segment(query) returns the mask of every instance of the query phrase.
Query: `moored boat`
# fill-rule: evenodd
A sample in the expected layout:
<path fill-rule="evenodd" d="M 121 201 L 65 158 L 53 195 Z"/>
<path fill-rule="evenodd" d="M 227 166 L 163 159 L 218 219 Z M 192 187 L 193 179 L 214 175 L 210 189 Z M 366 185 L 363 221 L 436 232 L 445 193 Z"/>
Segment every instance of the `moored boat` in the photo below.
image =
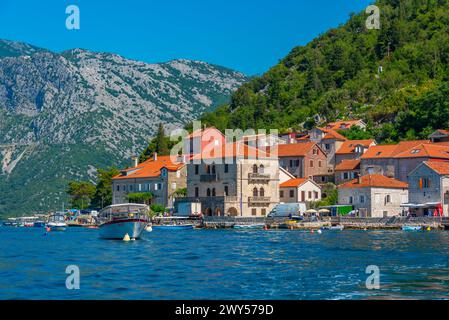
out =
<path fill-rule="evenodd" d="M 402 230 L 405 231 L 418 231 L 422 230 L 422 226 L 408 226 L 404 225 L 406 226 L 402 226 Z"/>
<path fill-rule="evenodd" d="M 65 221 L 65 214 L 62 212 L 57 212 L 55 213 L 50 215 L 47 225 L 48 229 L 49 227 L 51 231 L 65 231 L 67 227 L 67 225 Z"/>
<path fill-rule="evenodd" d="M 149 206 L 142 204 L 118 204 L 109 206 L 100 211 L 99 216 L 99 221 L 100 237 L 104 239 L 118 239 L 123 240 L 127 234 L 132 239 L 138 239 L 147 225 L 149 224 Z"/>
<path fill-rule="evenodd" d="M 236 229 L 244 230 L 247 229 L 263 229 L 265 226 L 265 224 L 251 224 L 249 225 L 234 225 L 233 228 Z"/>
<path fill-rule="evenodd" d="M 153 225 L 152 228 L 154 230 L 183 230 L 194 229 L 194 225 L 192 224 L 187 224 L 183 225 Z"/>
<path fill-rule="evenodd" d="M 329 230 L 336 231 L 340 231 L 344 230 L 344 226 L 342 225 L 335 225 L 337 226 L 333 226 L 323 227 L 322 230 Z"/>

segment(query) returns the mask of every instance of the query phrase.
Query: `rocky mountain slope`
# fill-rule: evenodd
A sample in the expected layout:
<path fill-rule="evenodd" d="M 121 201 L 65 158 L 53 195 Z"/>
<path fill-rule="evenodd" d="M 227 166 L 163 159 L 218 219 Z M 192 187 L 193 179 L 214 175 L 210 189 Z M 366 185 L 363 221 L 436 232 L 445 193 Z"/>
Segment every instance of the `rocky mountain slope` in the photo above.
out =
<path fill-rule="evenodd" d="M 82 49 L 75 49 L 59 54 L 25 44 L 2 40 L 0 44 L 0 214 L 18 214 L 57 208 L 66 200 L 64 191 L 68 179 L 94 177 L 96 167 L 105 167 L 113 164 L 124 165 L 132 155 L 139 153 L 156 130 L 160 121 L 171 127 L 180 126 L 199 117 L 203 112 L 212 111 L 219 105 L 227 102 L 230 96 L 240 85 L 248 80 L 246 76 L 228 69 L 198 61 L 178 60 L 157 64 L 150 64 L 126 59 L 115 54 L 90 52 Z"/>

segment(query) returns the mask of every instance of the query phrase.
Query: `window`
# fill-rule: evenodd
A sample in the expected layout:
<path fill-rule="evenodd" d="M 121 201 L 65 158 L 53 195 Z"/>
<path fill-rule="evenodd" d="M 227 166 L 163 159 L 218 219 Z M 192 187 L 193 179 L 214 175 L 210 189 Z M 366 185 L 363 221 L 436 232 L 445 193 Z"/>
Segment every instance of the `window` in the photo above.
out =
<path fill-rule="evenodd" d="M 262 216 L 266 216 L 266 209 L 261 209 L 261 214 Z"/>
<path fill-rule="evenodd" d="M 133 191 L 133 185 L 129 185 L 129 190 L 132 191 Z"/>
<path fill-rule="evenodd" d="M 258 195 L 258 190 L 259 189 L 255 188 L 253 190 L 253 197 L 257 197 Z"/>
<path fill-rule="evenodd" d="M 351 195 L 349 198 L 349 204 L 353 204 L 353 198 Z"/>
<path fill-rule="evenodd" d="M 211 195 L 211 191 L 209 187 L 207 190 L 207 197 L 210 197 Z"/>
<path fill-rule="evenodd" d="M 317 155 L 318 153 L 318 151 L 315 147 L 313 150 L 313 155 Z"/>
<path fill-rule="evenodd" d="M 209 165 L 205 165 L 205 170 L 207 174 L 210 174 L 211 172 L 211 167 Z"/>
<path fill-rule="evenodd" d="M 386 195 L 385 200 L 385 202 L 386 204 L 391 203 L 391 195 Z"/>
<path fill-rule="evenodd" d="M 120 191 L 120 187 L 121 186 L 117 185 L 116 190 L 119 191 Z"/>
<path fill-rule="evenodd" d="M 318 165 L 321 169 L 322 165 L 322 161 L 320 161 L 322 160 L 318 161 Z"/>
<path fill-rule="evenodd" d="M 429 188 L 430 188 L 430 179 L 428 178 L 423 178 L 422 181 L 423 181 L 422 184 L 422 188 L 426 189 Z"/>
<path fill-rule="evenodd" d="M 258 173 L 258 168 L 256 164 L 254 164 L 253 167 L 253 173 Z"/>
<path fill-rule="evenodd" d="M 179 178 L 181 177 L 181 172 L 178 170 L 176 173 L 176 177 Z"/>
<path fill-rule="evenodd" d="M 280 191 L 280 198 L 283 198 L 284 196 L 284 191 Z"/>
<path fill-rule="evenodd" d="M 305 191 L 301 191 L 301 202 L 305 202 Z"/>
<path fill-rule="evenodd" d="M 195 197 L 199 197 L 199 188 L 197 187 L 195 187 Z"/>
<path fill-rule="evenodd" d="M 166 169 L 162 169 L 161 174 L 162 177 L 166 177 L 167 176 L 167 172 Z"/>
<path fill-rule="evenodd" d="M 331 145 L 329 144 L 325 144 L 325 148 L 328 152 L 331 148 Z"/>
<path fill-rule="evenodd" d="M 162 184 L 160 183 L 158 183 L 158 190 L 162 190 L 163 188 L 162 189 Z"/>
<path fill-rule="evenodd" d="M 361 203 L 365 203 L 365 196 L 364 195 L 360 195 L 360 200 L 359 198 L 360 202 Z"/>
<path fill-rule="evenodd" d="M 257 209 L 253 208 L 252 211 L 252 216 L 256 216 L 257 214 Z"/>
<path fill-rule="evenodd" d="M 264 172 L 264 165 L 260 165 L 259 169 L 259 173 L 263 174 Z"/>
<path fill-rule="evenodd" d="M 228 186 L 224 186 L 224 190 L 225 196 L 229 196 L 229 187 Z"/>
<path fill-rule="evenodd" d="M 313 168 L 314 167 L 314 163 L 313 160 L 310 160 L 310 167 Z"/>
<path fill-rule="evenodd" d="M 290 198 L 294 198 L 294 190 L 290 190 L 289 193 Z"/>
<path fill-rule="evenodd" d="M 216 195 L 216 190 L 214 187 L 212 190 L 212 196 L 215 197 Z"/>
<path fill-rule="evenodd" d="M 373 167 L 368 167 L 367 169 L 367 173 L 370 174 L 374 174 L 374 170 L 375 171 Z"/>
<path fill-rule="evenodd" d="M 138 184 L 138 191 L 142 191 L 142 184 Z"/>
<path fill-rule="evenodd" d="M 262 198 L 263 196 L 264 198 L 265 194 L 264 188 L 260 188 L 259 194 Z"/>
<path fill-rule="evenodd" d="M 177 184 L 174 182 L 173 181 L 171 188 L 172 186 L 172 190 L 176 190 Z"/>
<path fill-rule="evenodd" d="M 212 174 L 216 174 L 216 168 L 214 164 L 212 167 Z"/>
<path fill-rule="evenodd" d="M 230 165 L 226 164 L 224 166 L 224 172 L 227 173 L 229 172 L 229 166 Z"/>
<path fill-rule="evenodd" d="M 312 191 L 310 191 L 309 190 L 308 195 L 309 200 L 312 199 Z"/>
<path fill-rule="evenodd" d="M 199 173 L 199 165 L 195 165 L 195 175 L 198 175 Z"/>
<path fill-rule="evenodd" d="M 344 172 L 343 175 L 343 179 L 346 180 L 349 178 L 348 173 L 349 172 Z"/>

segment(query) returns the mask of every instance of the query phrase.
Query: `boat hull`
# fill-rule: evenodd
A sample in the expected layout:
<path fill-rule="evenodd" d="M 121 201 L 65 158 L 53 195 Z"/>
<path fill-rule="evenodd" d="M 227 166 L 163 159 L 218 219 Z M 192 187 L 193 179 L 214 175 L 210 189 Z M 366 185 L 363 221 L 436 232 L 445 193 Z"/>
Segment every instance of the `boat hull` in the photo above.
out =
<path fill-rule="evenodd" d="M 48 222 L 47 227 L 49 227 L 51 231 L 65 231 L 67 227 L 68 226 L 64 223 L 49 223 Z"/>
<path fill-rule="evenodd" d="M 422 230 L 422 227 L 420 226 L 403 226 L 402 229 L 404 231 L 418 231 Z"/>
<path fill-rule="evenodd" d="M 153 225 L 152 228 L 154 230 L 183 230 L 194 229 L 194 226 L 192 225 Z"/>
<path fill-rule="evenodd" d="M 112 240 L 117 239 L 122 240 L 127 233 L 131 239 L 139 239 L 143 231 L 148 223 L 148 221 L 142 220 L 130 219 L 128 220 L 111 221 L 102 224 L 99 228 L 100 233 L 100 237 L 104 239 L 110 239 Z"/>
<path fill-rule="evenodd" d="M 263 229 L 265 226 L 265 224 L 254 224 L 252 225 L 234 225 L 233 228 L 235 229 L 244 230 L 259 229 Z"/>

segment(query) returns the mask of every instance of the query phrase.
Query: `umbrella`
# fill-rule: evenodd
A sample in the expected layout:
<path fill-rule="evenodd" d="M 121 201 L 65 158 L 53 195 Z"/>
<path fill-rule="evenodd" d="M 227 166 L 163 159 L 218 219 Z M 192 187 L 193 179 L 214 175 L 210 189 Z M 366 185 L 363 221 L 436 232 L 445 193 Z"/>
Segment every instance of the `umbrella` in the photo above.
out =
<path fill-rule="evenodd" d="M 326 209 L 321 209 L 317 212 L 322 213 L 330 213 L 330 210 Z"/>
<path fill-rule="evenodd" d="M 319 212 L 313 209 L 308 209 L 310 210 L 305 211 L 305 213 L 317 213 Z"/>

